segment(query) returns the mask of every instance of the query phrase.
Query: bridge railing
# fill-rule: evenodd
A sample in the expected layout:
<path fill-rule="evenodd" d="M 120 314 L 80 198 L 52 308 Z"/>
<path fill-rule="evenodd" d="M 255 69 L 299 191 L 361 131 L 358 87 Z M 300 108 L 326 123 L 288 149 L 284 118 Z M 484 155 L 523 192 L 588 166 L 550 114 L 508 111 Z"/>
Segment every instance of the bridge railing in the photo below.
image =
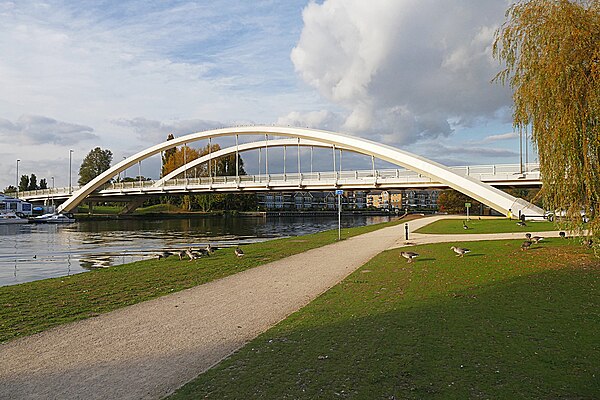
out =
<path fill-rule="evenodd" d="M 432 183 L 432 179 L 409 170 L 403 169 L 384 169 L 376 170 L 337 171 L 302 173 L 295 172 L 272 174 L 203 177 L 189 178 L 178 178 L 165 181 L 160 187 L 170 188 L 177 187 L 210 187 L 215 186 L 265 184 L 265 186 L 279 186 L 290 182 L 294 185 L 329 185 L 333 184 L 346 185 L 355 184 L 359 181 L 370 182 L 374 184 L 397 183 Z M 522 171 L 520 164 L 486 165 L 451 167 L 452 170 L 462 175 L 467 175 L 485 182 L 502 181 L 510 181 L 522 179 L 535 180 L 540 180 L 539 164 L 526 164 Z M 157 181 L 149 180 L 147 181 L 113 182 L 105 184 L 98 191 L 119 191 L 126 192 L 145 191 L 155 186 Z M 43 199 L 58 196 L 64 197 L 78 190 L 80 186 L 73 186 L 70 191 L 68 187 L 19 192 L 19 197 Z"/>

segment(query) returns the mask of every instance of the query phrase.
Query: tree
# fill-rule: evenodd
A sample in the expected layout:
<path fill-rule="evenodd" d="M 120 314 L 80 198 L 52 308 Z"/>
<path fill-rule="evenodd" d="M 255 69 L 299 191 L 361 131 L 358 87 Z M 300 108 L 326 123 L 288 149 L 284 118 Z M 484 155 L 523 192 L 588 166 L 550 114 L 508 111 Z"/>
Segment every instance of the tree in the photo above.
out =
<path fill-rule="evenodd" d="M 162 177 L 168 174 L 168 172 L 166 172 L 165 166 L 173 156 L 176 152 L 176 148 L 174 147 L 164 151 L 162 157 L 162 166 L 161 177 Z M 173 140 L 175 136 L 171 133 L 167 136 L 167 141 Z"/>
<path fill-rule="evenodd" d="M 48 189 L 47 182 L 45 178 L 43 178 L 42 180 L 41 178 L 39 185 L 39 189 Z"/>
<path fill-rule="evenodd" d="M 31 174 L 29 181 L 28 189 L 26 190 L 38 190 L 39 188 L 38 184 L 37 183 L 37 177 L 35 174 Z"/>
<path fill-rule="evenodd" d="M 600 236 L 600 2 L 596 0 L 531 0 L 518 2 L 510 7 L 506 14 L 507 20 L 497 32 L 493 48 L 494 55 L 505 63 L 505 67 L 494 79 L 504 84 L 508 83 L 513 90 L 514 109 L 513 124 L 523 133 L 531 129 L 532 139 L 538 150 L 543 181 L 542 193 L 545 207 L 550 210 L 564 210 L 569 217 L 565 227 L 581 231 L 583 224 L 580 213 L 583 209 L 591 219 L 586 227 L 593 236 Z"/>
<path fill-rule="evenodd" d="M 17 192 L 17 188 L 11 184 L 4 189 L 4 193 L 15 193 Z"/>
<path fill-rule="evenodd" d="M 29 185 L 30 185 L 29 181 L 29 177 L 26 175 L 22 175 L 19 182 L 19 191 L 25 191 L 29 190 Z"/>
<path fill-rule="evenodd" d="M 452 189 L 443 191 L 439 196 L 437 201 L 438 205 L 439 211 L 451 213 L 458 213 L 456 214 L 466 213 L 465 203 L 470 202 L 472 210 L 479 210 L 481 203 L 471 198 L 464 194 Z"/>
<path fill-rule="evenodd" d="M 83 186 L 105 171 L 109 169 L 111 164 L 113 153 L 109 150 L 103 150 L 99 147 L 96 147 L 88 153 L 82 162 L 79 171 L 79 177 L 78 183 Z"/>

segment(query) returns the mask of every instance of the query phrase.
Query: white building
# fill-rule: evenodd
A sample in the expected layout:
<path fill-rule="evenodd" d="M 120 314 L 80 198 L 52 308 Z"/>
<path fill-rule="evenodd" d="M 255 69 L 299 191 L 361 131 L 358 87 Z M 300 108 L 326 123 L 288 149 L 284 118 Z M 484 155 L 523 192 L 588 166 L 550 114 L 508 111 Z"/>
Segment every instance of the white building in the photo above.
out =
<path fill-rule="evenodd" d="M 0 213 L 5 213 L 10 212 L 30 216 L 32 215 L 33 209 L 32 204 L 13 197 L 8 196 L 0 192 Z"/>

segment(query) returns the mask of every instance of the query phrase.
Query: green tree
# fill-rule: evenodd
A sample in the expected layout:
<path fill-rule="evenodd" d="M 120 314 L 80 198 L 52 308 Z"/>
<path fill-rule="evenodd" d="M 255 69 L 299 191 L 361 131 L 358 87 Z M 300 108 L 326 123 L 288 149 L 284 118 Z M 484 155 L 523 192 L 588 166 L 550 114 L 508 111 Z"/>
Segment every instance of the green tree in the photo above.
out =
<path fill-rule="evenodd" d="M 514 108 L 513 123 L 523 133 L 531 129 L 532 139 L 538 150 L 543 181 L 542 192 L 546 208 L 551 210 L 562 209 L 572 218 L 567 219 L 566 227 L 580 231 L 583 227 L 580 211 L 585 210 L 591 220 L 587 227 L 592 235 L 600 236 L 600 0 L 581 1 L 559 0 L 531 0 L 518 2 L 510 7 L 506 14 L 507 20 L 496 34 L 493 50 L 496 57 L 505 63 L 505 68 L 497 75 L 496 80 L 509 85 L 513 91 Z"/>
<path fill-rule="evenodd" d="M 37 183 L 37 177 L 35 174 L 31 174 L 29 181 L 28 189 L 26 190 L 38 190 L 39 188 L 38 184 Z"/>
<path fill-rule="evenodd" d="M 30 186 L 29 180 L 29 176 L 25 175 L 22 175 L 19 182 L 19 191 L 25 191 L 29 190 L 29 184 Z"/>
<path fill-rule="evenodd" d="M 82 162 L 79 171 L 79 179 L 78 181 L 79 185 L 85 185 L 103 172 L 109 169 L 111 164 L 113 155 L 110 150 L 103 150 L 99 147 L 96 147 L 88 153 Z"/>
<path fill-rule="evenodd" d="M 43 178 L 42 180 L 41 178 L 39 185 L 39 189 L 48 189 L 48 187 L 47 182 L 45 178 Z"/>
<path fill-rule="evenodd" d="M 4 193 L 13 193 L 17 192 L 17 188 L 11 184 L 4 189 Z"/>
<path fill-rule="evenodd" d="M 471 211 L 479 212 L 478 210 L 480 209 L 481 203 L 471 198 L 464 194 L 452 189 L 443 191 L 439 196 L 437 202 L 439 211 L 459 214 L 466 213 L 465 203 L 470 202 L 471 204 Z"/>

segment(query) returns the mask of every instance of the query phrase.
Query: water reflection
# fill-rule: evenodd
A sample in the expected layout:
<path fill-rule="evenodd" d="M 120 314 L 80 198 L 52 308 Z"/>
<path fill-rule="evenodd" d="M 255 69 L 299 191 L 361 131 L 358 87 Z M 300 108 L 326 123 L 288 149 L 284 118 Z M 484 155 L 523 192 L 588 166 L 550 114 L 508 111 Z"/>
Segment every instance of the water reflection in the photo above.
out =
<path fill-rule="evenodd" d="M 337 217 L 295 218 L 291 217 L 273 218 L 245 218 L 215 217 L 210 218 L 151 220 L 122 220 L 81 222 L 67 225 L 37 224 L 0 225 L 0 286 L 9 285 L 53 277 L 65 276 L 93 269 L 102 268 L 152 258 L 162 251 L 190 247 L 203 247 L 210 243 L 219 247 L 232 247 L 241 244 L 273 238 L 306 234 L 336 228 Z M 365 225 L 385 221 L 388 217 L 346 217 L 342 219 L 342 227 Z"/>

